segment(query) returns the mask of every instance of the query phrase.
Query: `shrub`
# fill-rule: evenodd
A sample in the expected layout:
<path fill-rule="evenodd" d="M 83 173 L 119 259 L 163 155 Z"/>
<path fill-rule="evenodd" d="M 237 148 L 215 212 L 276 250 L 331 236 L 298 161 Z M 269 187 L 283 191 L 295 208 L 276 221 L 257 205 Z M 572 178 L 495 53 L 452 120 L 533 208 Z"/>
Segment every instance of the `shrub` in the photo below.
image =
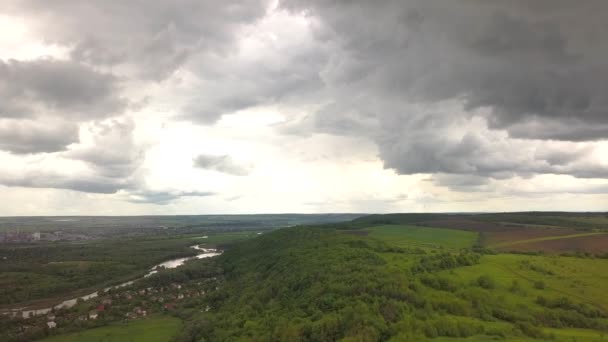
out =
<path fill-rule="evenodd" d="M 510 292 L 519 294 L 523 294 L 524 292 L 524 291 L 519 282 L 517 281 L 519 280 L 513 280 L 511 285 L 509 289 Z"/>
<path fill-rule="evenodd" d="M 517 324 L 517 326 L 522 332 L 524 334 L 527 336 L 534 338 L 540 338 L 544 337 L 544 335 L 541 329 L 529 323 L 525 322 L 521 322 Z"/>
<path fill-rule="evenodd" d="M 490 276 L 486 275 L 482 275 L 478 277 L 477 281 L 477 285 L 483 288 L 487 289 L 491 289 L 495 288 L 495 283 L 493 279 Z"/>
<path fill-rule="evenodd" d="M 448 279 L 443 277 L 426 275 L 421 277 L 420 281 L 425 285 L 434 289 L 444 291 L 451 292 L 455 292 L 458 288 Z"/>

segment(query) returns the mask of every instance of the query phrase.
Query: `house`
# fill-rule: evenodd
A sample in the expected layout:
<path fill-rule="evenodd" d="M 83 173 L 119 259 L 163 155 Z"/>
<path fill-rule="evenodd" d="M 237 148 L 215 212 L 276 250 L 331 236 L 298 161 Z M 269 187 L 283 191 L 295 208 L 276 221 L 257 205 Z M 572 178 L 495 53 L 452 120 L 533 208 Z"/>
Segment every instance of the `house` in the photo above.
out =
<path fill-rule="evenodd" d="M 129 312 L 125 314 L 126 318 L 129 319 L 135 319 L 137 318 L 137 314 L 133 312 Z"/>
<path fill-rule="evenodd" d="M 106 305 L 102 304 L 98 306 L 97 305 L 96 311 L 99 312 L 104 312 L 105 310 L 105 306 Z"/>
<path fill-rule="evenodd" d="M 168 303 L 163 306 L 165 310 L 166 310 L 170 311 L 174 309 L 175 307 L 174 303 Z"/>
<path fill-rule="evenodd" d="M 87 316 L 84 315 L 80 315 L 78 318 L 78 320 L 82 321 L 86 321 L 87 320 Z"/>
<path fill-rule="evenodd" d="M 138 291 L 139 295 L 145 295 L 146 294 L 146 290 L 144 289 L 142 289 Z"/>
<path fill-rule="evenodd" d="M 107 305 L 111 305 L 112 303 L 112 299 L 108 298 L 104 298 L 106 299 L 102 300 L 102 304 Z"/>
<path fill-rule="evenodd" d="M 94 320 L 98 318 L 98 312 L 96 311 L 92 311 L 90 312 L 89 313 L 89 319 Z"/>
<path fill-rule="evenodd" d="M 184 295 L 180 293 L 179 295 L 178 293 L 177 299 L 180 300 L 184 298 Z"/>
<path fill-rule="evenodd" d="M 54 321 L 56 317 L 54 314 L 50 314 L 47 316 L 48 320 L 49 321 Z"/>
<path fill-rule="evenodd" d="M 57 327 L 57 324 L 53 321 L 49 321 L 48 320 L 47 325 L 49 329 L 53 329 Z"/>

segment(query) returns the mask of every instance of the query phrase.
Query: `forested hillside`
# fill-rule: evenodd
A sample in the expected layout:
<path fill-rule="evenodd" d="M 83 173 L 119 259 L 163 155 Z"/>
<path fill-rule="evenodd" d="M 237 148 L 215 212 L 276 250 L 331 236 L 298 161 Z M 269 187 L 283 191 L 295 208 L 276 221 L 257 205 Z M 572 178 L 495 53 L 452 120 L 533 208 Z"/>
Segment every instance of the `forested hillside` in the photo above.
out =
<path fill-rule="evenodd" d="M 215 261 L 224 269 L 225 281 L 209 300 L 210 312 L 186 314 L 186 328 L 180 339 L 186 341 L 337 341 L 395 341 L 437 338 L 509 339 L 601 340 L 608 327 L 605 299 L 593 300 L 597 293 L 588 292 L 584 295 L 568 287 L 569 282 L 563 273 L 575 264 L 585 265 L 589 260 L 578 258 L 481 254 L 485 249 L 473 248 L 473 239 L 469 248 L 456 248 L 445 245 L 396 245 L 391 243 L 395 234 L 386 238 L 366 236 L 371 230 L 342 231 L 318 228 L 292 228 L 277 231 L 236 245 Z M 597 278 L 588 287 L 606 285 L 606 279 Z M 606 260 L 594 260 L 596 267 L 606 267 Z"/>

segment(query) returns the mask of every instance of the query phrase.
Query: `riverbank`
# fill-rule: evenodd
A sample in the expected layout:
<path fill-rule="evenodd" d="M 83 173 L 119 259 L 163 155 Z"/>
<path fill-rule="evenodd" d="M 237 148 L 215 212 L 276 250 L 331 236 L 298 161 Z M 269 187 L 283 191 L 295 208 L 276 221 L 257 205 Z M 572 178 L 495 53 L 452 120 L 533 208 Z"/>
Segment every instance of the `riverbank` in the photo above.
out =
<path fill-rule="evenodd" d="M 0 314 L 16 316 L 20 316 L 24 318 L 28 318 L 32 316 L 47 314 L 54 309 L 70 308 L 77 304 L 80 299 L 84 301 L 97 297 L 99 291 L 89 292 L 90 290 L 81 290 L 78 295 L 63 296 L 64 300 L 54 305 L 51 303 L 57 303 L 59 300 L 47 299 L 37 304 L 31 304 L 24 306 L 0 309 Z M 198 244 L 189 247 L 201 252 L 193 256 L 167 260 L 159 264 L 155 265 L 146 272 L 139 272 L 140 275 L 124 281 L 124 279 L 114 285 L 110 285 L 103 288 L 104 293 L 110 291 L 108 290 L 128 286 L 163 269 L 169 269 L 178 267 L 182 265 L 187 261 L 195 258 L 200 259 L 220 255 L 222 252 L 216 249 L 210 248 L 205 248 Z"/>

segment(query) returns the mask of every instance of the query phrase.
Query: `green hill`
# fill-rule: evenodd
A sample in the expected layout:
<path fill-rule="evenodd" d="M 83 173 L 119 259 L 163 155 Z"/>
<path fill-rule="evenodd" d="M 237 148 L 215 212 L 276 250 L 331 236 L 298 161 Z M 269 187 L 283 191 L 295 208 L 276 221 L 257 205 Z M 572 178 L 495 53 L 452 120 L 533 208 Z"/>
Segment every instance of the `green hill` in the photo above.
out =
<path fill-rule="evenodd" d="M 418 235 L 403 230 L 407 239 L 396 239 L 398 244 L 351 232 L 319 228 L 292 228 L 280 230 L 237 244 L 214 262 L 224 269 L 225 281 L 208 299 L 210 311 L 192 313 L 186 317 L 186 327 L 180 339 L 187 341 L 415 341 L 436 338 L 485 340 L 498 339 L 521 340 L 540 339 L 590 341 L 602 341 L 608 328 L 608 317 L 599 292 L 592 290 L 608 287 L 608 280 L 604 277 L 578 277 L 585 280 L 573 285 L 570 279 L 571 268 L 593 263 L 580 269 L 608 269 L 608 260 L 502 254 L 496 255 L 480 255 L 468 249 L 447 249 L 421 248 L 415 240 L 410 247 L 404 242 Z M 435 230 L 440 244 L 444 230 Z"/>

